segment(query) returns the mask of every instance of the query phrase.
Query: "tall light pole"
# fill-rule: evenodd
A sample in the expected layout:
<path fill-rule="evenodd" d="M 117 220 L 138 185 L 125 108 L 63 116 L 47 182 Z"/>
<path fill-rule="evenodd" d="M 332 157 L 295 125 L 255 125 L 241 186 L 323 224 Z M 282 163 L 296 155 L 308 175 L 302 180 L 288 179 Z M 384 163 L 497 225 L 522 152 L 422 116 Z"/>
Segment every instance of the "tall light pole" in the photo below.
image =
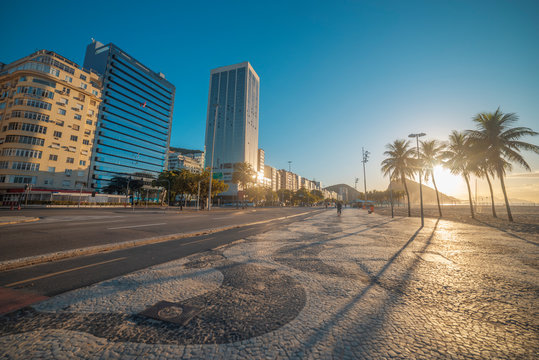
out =
<path fill-rule="evenodd" d="M 209 183 L 208 204 L 208 211 L 212 210 L 211 209 L 211 193 L 212 187 L 213 169 L 214 155 L 215 139 L 217 120 L 218 108 L 219 104 L 215 104 L 215 114 L 213 128 L 212 150 L 211 161 L 210 174 Z"/>
<path fill-rule="evenodd" d="M 364 209 L 366 206 L 367 199 L 366 182 L 366 178 L 365 165 L 368 161 L 368 157 L 369 157 L 370 153 L 369 151 L 365 151 L 363 147 L 362 148 L 362 158 L 364 177 L 364 199 L 365 197 Z"/>
<path fill-rule="evenodd" d="M 410 133 L 409 138 L 416 138 L 417 159 L 418 160 L 419 170 L 419 175 L 420 195 L 420 201 L 421 221 L 421 227 L 425 226 L 424 225 L 424 214 L 423 207 L 422 186 L 422 167 L 420 163 L 419 165 L 419 137 L 422 137 L 426 135 L 425 133 L 418 133 L 416 134 L 411 134 Z"/>
<path fill-rule="evenodd" d="M 289 172 L 291 172 L 291 165 L 292 161 L 288 161 L 289 168 Z"/>

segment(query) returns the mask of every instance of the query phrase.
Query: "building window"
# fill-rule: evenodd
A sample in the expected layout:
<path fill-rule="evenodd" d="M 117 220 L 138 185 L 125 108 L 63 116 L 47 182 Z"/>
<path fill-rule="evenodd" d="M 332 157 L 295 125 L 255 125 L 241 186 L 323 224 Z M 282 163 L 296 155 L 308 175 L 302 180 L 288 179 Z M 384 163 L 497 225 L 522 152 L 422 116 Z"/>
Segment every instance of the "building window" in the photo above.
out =
<path fill-rule="evenodd" d="M 80 127 L 79 125 L 72 125 L 72 129 L 77 131 L 81 128 Z"/>
<path fill-rule="evenodd" d="M 93 121 L 91 120 L 86 120 L 86 124 L 91 125 L 93 125 Z"/>
<path fill-rule="evenodd" d="M 80 160 L 79 163 L 79 165 L 84 166 L 86 165 L 86 161 L 84 160 Z"/>
<path fill-rule="evenodd" d="M 53 136 L 57 138 L 61 138 L 62 136 L 62 132 L 58 131 L 54 131 Z"/>
<path fill-rule="evenodd" d="M 12 169 L 14 170 L 33 171 L 39 171 L 39 164 L 26 162 L 13 162 L 12 165 Z"/>
<path fill-rule="evenodd" d="M 90 103 L 91 106 L 95 106 L 96 105 L 96 101 L 95 100 L 91 100 Z"/>
<path fill-rule="evenodd" d="M 85 173 L 85 171 L 78 171 L 78 177 L 81 177 L 85 176 L 86 171 Z"/>
<path fill-rule="evenodd" d="M 73 78 L 67 75 L 65 77 L 65 81 L 69 82 L 70 83 L 71 83 L 73 79 L 71 79 Z"/>
<path fill-rule="evenodd" d="M 50 154 L 49 156 L 49 160 L 52 161 L 58 161 L 58 155 Z"/>
<path fill-rule="evenodd" d="M 6 148 L 2 150 L 1 155 L 4 156 L 24 157 L 31 158 L 37 158 L 41 159 L 42 157 L 42 151 L 25 149 Z"/>
<path fill-rule="evenodd" d="M 98 96 L 98 91 L 96 90 L 92 90 L 92 94 L 96 96 Z"/>
<path fill-rule="evenodd" d="M 72 172 L 72 169 L 65 169 L 65 175 L 67 176 L 71 176 Z"/>
<path fill-rule="evenodd" d="M 87 79 L 87 77 L 85 75 L 81 74 L 80 75 L 80 79 L 84 81 L 88 80 Z"/>
<path fill-rule="evenodd" d="M 0 169 L 8 169 L 9 167 L 9 162 L 7 161 L 0 161 Z"/>
<path fill-rule="evenodd" d="M 73 164 L 74 162 L 74 158 L 69 157 L 66 159 L 66 163 L 68 163 Z"/>
<path fill-rule="evenodd" d="M 39 125 L 26 123 L 22 123 L 22 125 L 21 130 L 31 132 L 35 132 L 39 133 L 46 134 L 46 132 L 47 128 L 43 126 Z"/>
<path fill-rule="evenodd" d="M 53 179 L 44 179 L 44 180 L 43 184 L 46 185 L 53 185 Z"/>
<path fill-rule="evenodd" d="M 80 116 L 82 115 L 76 114 L 74 116 L 75 121 L 76 120 L 81 120 L 82 117 Z"/>
<path fill-rule="evenodd" d="M 64 109 L 58 109 L 58 114 L 62 115 L 66 115 L 66 110 Z"/>
<path fill-rule="evenodd" d="M 50 70 L 50 74 L 51 74 L 58 77 L 60 76 L 60 71 L 57 69 L 55 69 L 51 68 Z"/>
<path fill-rule="evenodd" d="M 83 145 L 89 145 L 89 140 L 85 139 L 83 141 Z"/>
<path fill-rule="evenodd" d="M 5 141 L 7 143 L 21 143 L 34 145 L 43 146 L 44 144 L 44 139 L 37 138 L 29 136 L 15 135 L 10 135 L 6 136 Z"/>
<path fill-rule="evenodd" d="M 36 178 L 35 176 L 31 177 L 19 176 L 12 176 L 12 183 L 31 184 L 35 184 L 36 180 Z"/>
<path fill-rule="evenodd" d="M 65 187 L 70 187 L 71 185 L 71 181 L 69 180 L 63 180 L 62 182 L 62 186 Z"/>
<path fill-rule="evenodd" d="M 87 89 L 87 84 L 83 83 L 81 83 L 80 87 L 83 89 Z"/>
<path fill-rule="evenodd" d="M 55 167 L 48 167 L 48 172 L 54 173 L 55 171 Z"/>
<path fill-rule="evenodd" d="M 56 125 L 61 126 L 63 127 L 64 125 L 64 121 L 60 120 L 59 119 L 56 123 Z"/>
<path fill-rule="evenodd" d="M 78 136 L 75 135 L 71 135 L 70 138 L 71 141 L 78 141 Z"/>

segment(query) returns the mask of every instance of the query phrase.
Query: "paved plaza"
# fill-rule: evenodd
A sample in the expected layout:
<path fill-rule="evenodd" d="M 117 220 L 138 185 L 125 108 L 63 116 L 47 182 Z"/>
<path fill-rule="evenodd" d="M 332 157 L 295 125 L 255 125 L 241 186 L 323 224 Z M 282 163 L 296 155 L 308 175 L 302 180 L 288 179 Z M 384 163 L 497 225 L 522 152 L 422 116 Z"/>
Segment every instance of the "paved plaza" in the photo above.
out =
<path fill-rule="evenodd" d="M 389 218 L 355 209 L 346 209 L 341 217 L 328 210 L 301 221 L 209 251 L 166 263 L 57 296 L 0 318 L 0 357 L 8 359 L 54 358 L 59 359 L 136 359 L 236 359 L 289 359 L 486 358 L 536 358 L 539 353 L 539 244 L 536 235 L 522 236 L 491 228 L 427 218 L 423 229 L 418 218 Z"/>

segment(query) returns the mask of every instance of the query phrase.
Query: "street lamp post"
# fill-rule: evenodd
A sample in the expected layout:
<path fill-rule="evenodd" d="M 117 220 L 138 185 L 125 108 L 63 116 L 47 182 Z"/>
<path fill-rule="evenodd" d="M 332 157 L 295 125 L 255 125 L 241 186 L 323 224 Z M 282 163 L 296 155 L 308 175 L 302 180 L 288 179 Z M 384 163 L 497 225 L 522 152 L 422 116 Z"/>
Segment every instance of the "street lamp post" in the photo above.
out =
<path fill-rule="evenodd" d="M 364 177 L 364 200 L 365 198 L 364 209 L 366 206 L 367 199 L 366 182 L 366 178 L 365 165 L 368 161 L 368 157 L 369 157 L 370 153 L 369 151 L 365 151 L 363 147 L 362 148 L 362 158 Z"/>
<path fill-rule="evenodd" d="M 208 211 L 212 210 L 211 209 L 211 192 L 212 188 L 213 168 L 214 157 L 215 137 L 217 124 L 217 120 L 218 108 L 219 104 L 215 104 L 215 114 L 213 128 L 212 150 L 211 160 L 210 175 L 209 182 L 208 203 Z"/>
<path fill-rule="evenodd" d="M 417 159 L 418 160 L 419 170 L 419 175 L 420 195 L 420 202 L 421 222 L 421 227 L 425 226 L 424 225 L 424 214 L 423 207 L 422 186 L 422 167 L 420 163 L 419 165 L 419 157 L 420 159 L 419 152 L 419 137 L 422 137 L 426 135 L 425 133 L 418 133 L 416 134 L 411 134 L 410 133 L 409 138 L 416 138 Z"/>

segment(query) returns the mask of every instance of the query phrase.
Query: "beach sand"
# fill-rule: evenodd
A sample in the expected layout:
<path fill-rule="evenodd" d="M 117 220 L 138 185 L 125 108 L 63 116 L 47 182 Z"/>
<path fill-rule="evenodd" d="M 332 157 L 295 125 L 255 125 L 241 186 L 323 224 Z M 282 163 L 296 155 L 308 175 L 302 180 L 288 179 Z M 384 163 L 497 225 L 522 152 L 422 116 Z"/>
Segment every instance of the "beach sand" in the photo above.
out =
<path fill-rule="evenodd" d="M 496 206 L 497 219 L 493 217 L 491 207 L 486 205 L 477 206 L 474 220 L 471 216 L 469 205 L 446 205 L 442 207 L 442 219 L 480 226 L 486 226 L 499 229 L 500 230 L 539 244 L 539 206 L 512 206 L 511 211 L 513 216 L 514 222 L 508 222 L 505 206 Z M 424 216 L 430 218 L 438 218 L 439 216 L 437 205 L 424 205 Z M 391 207 L 375 207 L 375 213 L 386 216 L 391 216 Z M 394 206 L 394 216 L 407 216 L 407 211 L 405 206 Z M 411 209 L 411 217 L 420 217 L 420 208 L 419 204 L 412 204 Z"/>

